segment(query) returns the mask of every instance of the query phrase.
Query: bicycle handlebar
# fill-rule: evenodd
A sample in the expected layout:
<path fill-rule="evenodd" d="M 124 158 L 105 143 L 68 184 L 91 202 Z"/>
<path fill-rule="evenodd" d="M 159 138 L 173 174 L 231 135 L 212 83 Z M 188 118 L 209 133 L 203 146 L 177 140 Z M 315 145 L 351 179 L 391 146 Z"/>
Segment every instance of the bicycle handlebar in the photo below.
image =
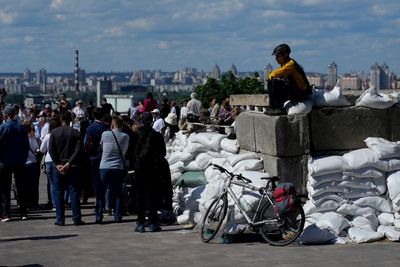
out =
<path fill-rule="evenodd" d="M 223 167 L 219 165 L 215 164 L 213 164 L 211 165 L 219 170 L 219 171 L 224 172 L 231 176 L 232 177 L 236 177 L 238 179 L 243 181 L 247 183 L 252 183 L 252 180 L 251 180 L 247 178 L 242 176 L 242 174 L 235 174 L 229 171 Z"/>

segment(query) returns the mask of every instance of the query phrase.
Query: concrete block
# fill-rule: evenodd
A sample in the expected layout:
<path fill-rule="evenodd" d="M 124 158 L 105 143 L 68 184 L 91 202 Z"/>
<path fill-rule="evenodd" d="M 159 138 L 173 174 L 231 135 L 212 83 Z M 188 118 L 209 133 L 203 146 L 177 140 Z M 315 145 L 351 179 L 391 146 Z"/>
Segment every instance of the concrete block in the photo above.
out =
<path fill-rule="evenodd" d="M 269 106 L 269 99 L 268 94 L 255 94 L 247 95 L 244 94 L 240 95 L 231 95 L 230 98 L 230 105 L 235 106 Z"/>
<path fill-rule="evenodd" d="M 390 140 L 394 142 L 400 141 L 400 105 L 395 105 L 395 106 L 391 108 L 389 112 L 390 112 L 391 128 L 391 138 Z"/>
<path fill-rule="evenodd" d="M 280 182 L 289 182 L 293 183 L 300 194 L 307 194 L 306 186 L 307 178 L 308 171 L 307 166 L 309 158 L 309 155 L 304 155 L 292 157 L 278 157 L 267 155 L 261 154 L 264 164 L 264 168 L 266 172 L 272 175 L 277 175 L 281 178 Z"/>
<path fill-rule="evenodd" d="M 310 146 L 309 127 L 308 119 L 306 115 L 301 115 L 289 116 L 285 115 L 281 116 L 268 116 L 264 114 L 253 114 L 255 135 L 256 151 L 263 154 L 274 156 L 286 157 L 307 154 L 309 153 Z"/>
<path fill-rule="evenodd" d="M 314 109 L 311 113 L 310 120 L 311 128 L 311 145 L 313 152 L 335 150 L 352 150 L 366 147 L 364 140 L 368 137 L 381 137 L 389 140 L 393 138 L 391 133 L 393 125 L 392 124 L 392 109 L 386 109 L 382 110 L 359 107 L 346 107 L 344 108 L 328 108 Z M 395 112 L 398 116 L 399 113 Z"/>
<path fill-rule="evenodd" d="M 239 114 L 239 115 L 236 119 L 235 125 L 236 131 L 237 140 L 240 147 L 242 149 L 248 150 L 254 152 L 256 151 L 255 138 L 254 124 L 253 113 L 249 112 L 243 112 Z"/>

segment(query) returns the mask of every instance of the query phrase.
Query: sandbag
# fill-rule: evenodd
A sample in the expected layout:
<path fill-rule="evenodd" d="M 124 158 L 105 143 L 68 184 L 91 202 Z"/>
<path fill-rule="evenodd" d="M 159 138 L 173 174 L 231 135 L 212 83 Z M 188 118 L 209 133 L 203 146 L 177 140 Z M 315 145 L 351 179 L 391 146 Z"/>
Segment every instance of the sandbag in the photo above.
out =
<path fill-rule="evenodd" d="M 171 182 L 174 186 L 175 185 L 177 180 L 181 177 L 182 173 L 178 171 L 179 172 L 175 172 L 171 174 Z"/>
<path fill-rule="evenodd" d="M 237 174 L 241 174 L 244 177 L 251 180 L 251 185 L 257 187 L 264 187 L 267 185 L 268 181 L 267 180 L 263 180 L 260 178 L 268 177 L 272 176 L 268 173 L 263 172 L 259 171 L 238 171 L 233 173 Z"/>
<path fill-rule="evenodd" d="M 340 208 L 340 203 L 337 202 L 333 200 L 328 200 L 322 203 L 318 206 L 315 205 L 312 201 L 308 200 L 303 206 L 303 208 L 306 216 L 307 215 L 317 212 L 330 211 L 334 211 L 338 209 L 339 206 Z"/>
<path fill-rule="evenodd" d="M 361 168 L 349 170 L 345 170 L 343 173 L 343 175 L 347 177 L 348 176 L 358 178 L 382 178 L 386 175 L 383 172 L 373 167 L 363 167 L 365 168 Z"/>
<path fill-rule="evenodd" d="M 376 154 L 377 153 L 379 159 L 398 158 L 400 157 L 400 141 L 396 142 L 392 142 L 383 138 L 369 137 L 364 140 L 364 141 L 369 149 L 373 150 Z"/>
<path fill-rule="evenodd" d="M 364 148 L 362 149 L 354 150 L 343 155 L 343 159 L 348 163 L 349 169 L 360 169 L 366 167 L 374 167 L 378 169 L 383 171 L 387 171 L 388 169 L 388 163 L 385 161 L 381 161 L 378 157 L 378 156 L 374 151 L 369 148 Z"/>
<path fill-rule="evenodd" d="M 347 229 L 350 225 L 348 221 L 344 218 L 344 216 L 335 212 L 329 212 L 323 214 L 316 223 L 316 226 L 323 229 L 329 229 L 338 236 L 343 230 Z"/>
<path fill-rule="evenodd" d="M 389 226 L 393 225 L 394 223 L 394 215 L 391 213 L 380 213 L 382 214 L 378 215 L 378 218 L 380 225 Z"/>
<path fill-rule="evenodd" d="M 399 241 L 400 239 L 400 232 L 393 226 L 388 226 L 380 225 L 377 230 L 377 232 L 382 233 L 391 241 Z"/>
<path fill-rule="evenodd" d="M 344 193 L 346 188 L 338 186 L 336 183 L 332 182 L 333 183 L 327 183 L 321 184 L 317 186 L 311 186 L 308 182 L 307 185 L 306 185 L 309 196 L 313 197 L 313 198 L 318 196 L 322 194 L 329 193 Z"/>
<path fill-rule="evenodd" d="M 204 170 L 208 164 L 209 164 L 213 157 L 212 157 L 207 153 L 201 153 L 196 156 L 195 161 L 201 170 Z"/>
<path fill-rule="evenodd" d="M 377 109 L 386 109 L 394 105 L 395 101 L 386 94 L 379 92 L 374 88 L 370 88 L 364 92 L 356 101 L 356 106 L 360 106 Z"/>
<path fill-rule="evenodd" d="M 344 215 L 345 216 L 349 215 L 352 216 L 366 216 L 370 214 L 375 214 L 375 209 L 374 209 L 370 207 L 360 207 L 354 204 L 350 204 L 346 203 L 344 204 L 342 204 L 337 210 L 337 212 Z"/>
<path fill-rule="evenodd" d="M 253 159 L 259 159 L 259 157 L 256 153 L 252 152 L 247 152 L 249 153 L 235 154 L 228 157 L 227 156 L 227 160 L 231 166 L 233 166 L 239 162 L 244 160 Z"/>
<path fill-rule="evenodd" d="M 387 182 L 389 197 L 393 203 L 397 206 L 400 206 L 400 171 L 396 171 L 398 172 L 390 173 L 387 178 Z"/>
<path fill-rule="evenodd" d="M 196 187 L 201 186 L 206 184 L 206 179 L 203 171 L 188 171 L 181 175 L 179 179 L 176 181 L 176 185 L 178 186 L 185 187 Z"/>
<path fill-rule="evenodd" d="M 247 159 L 249 160 L 244 160 L 236 164 L 233 169 L 234 172 L 243 171 L 253 171 L 262 170 L 264 166 L 263 167 L 263 162 L 262 160 L 252 159 Z"/>
<path fill-rule="evenodd" d="M 328 157 L 312 158 L 310 159 L 308 163 L 308 167 L 309 175 L 315 177 L 313 176 L 318 176 L 335 173 L 342 172 L 347 169 L 348 169 L 347 162 L 340 156 L 326 156 Z"/>
<path fill-rule="evenodd" d="M 303 232 L 299 238 L 299 240 L 300 244 L 307 245 L 329 244 L 330 244 L 334 243 L 336 239 L 336 235 L 328 230 L 319 228 L 316 224 L 312 224 L 304 229 Z"/>
<path fill-rule="evenodd" d="M 189 136 L 188 140 L 193 143 L 197 143 L 201 144 L 205 146 L 210 150 L 218 151 L 218 150 L 220 146 L 220 141 L 224 138 L 226 138 L 226 135 L 219 134 L 214 132 L 204 132 L 200 133 L 193 133 Z"/>
<path fill-rule="evenodd" d="M 351 104 L 342 94 L 341 89 L 339 85 L 339 80 L 338 80 L 336 85 L 331 91 L 323 89 L 321 90 L 316 89 L 313 93 L 313 105 L 316 106 L 327 106 L 331 107 L 342 106 L 350 106 Z"/>
<path fill-rule="evenodd" d="M 349 228 L 348 233 L 351 240 L 357 243 L 363 243 L 372 242 L 380 240 L 384 237 L 384 233 L 379 232 L 375 232 L 370 226 L 361 226 L 363 227 L 358 226 L 354 226 L 354 227 Z"/>
<path fill-rule="evenodd" d="M 352 221 L 350 221 L 350 225 L 353 226 L 368 226 L 372 228 L 375 231 L 379 225 L 379 222 L 377 216 L 374 214 L 369 214 L 365 216 L 360 216 L 354 217 Z"/>
<path fill-rule="evenodd" d="M 372 196 L 370 197 L 361 198 L 359 199 L 354 201 L 354 204 L 361 207 L 370 207 L 382 212 L 389 213 L 391 212 L 391 208 L 389 202 L 385 199 L 381 197 L 377 196 Z"/>
<path fill-rule="evenodd" d="M 197 143 L 188 142 L 188 143 L 184 149 L 183 152 L 186 153 L 190 153 L 190 154 L 203 152 L 207 152 L 210 148 L 207 146 L 203 144 Z"/>
<path fill-rule="evenodd" d="M 284 107 L 288 115 L 305 115 L 311 112 L 313 105 L 313 101 L 310 99 L 305 100 L 300 102 L 287 101 L 284 103 Z"/>
<path fill-rule="evenodd" d="M 344 177 L 342 172 L 337 172 L 339 173 L 333 173 L 317 176 L 308 176 L 308 182 L 309 182 L 311 186 L 318 186 L 325 183 L 338 182 L 339 182 L 343 181 Z"/>
<path fill-rule="evenodd" d="M 184 197 L 185 199 L 185 204 L 188 209 L 193 212 L 195 211 L 199 211 L 199 204 L 198 200 L 202 197 L 204 196 L 205 186 L 197 186 L 199 187 L 191 188 L 189 189 L 189 193 Z"/>
<path fill-rule="evenodd" d="M 224 138 L 220 141 L 220 145 L 221 149 L 222 149 L 228 152 L 235 154 L 239 152 L 239 145 L 236 139 L 230 140 L 232 139 Z"/>

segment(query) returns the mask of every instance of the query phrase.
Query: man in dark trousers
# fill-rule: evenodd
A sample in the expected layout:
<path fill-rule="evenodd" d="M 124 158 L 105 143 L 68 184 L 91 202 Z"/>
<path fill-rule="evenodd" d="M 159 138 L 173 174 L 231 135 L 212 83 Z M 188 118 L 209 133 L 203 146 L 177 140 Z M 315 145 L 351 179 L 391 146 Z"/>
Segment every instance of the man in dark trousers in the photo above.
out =
<path fill-rule="evenodd" d="M 79 131 L 69 126 L 72 119 L 71 112 L 66 112 L 61 115 L 61 126 L 55 129 L 51 133 L 49 143 L 49 151 L 50 155 L 53 160 L 54 170 L 55 175 L 54 178 L 56 212 L 56 220 L 55 225 L 61 226 L 65 226 L 65 206 L 63 194 L 65 190 L 69 190 L 72 210 L 72 218 L 74 225 L 83 225 L 84 223 L 81 219 L 81 214 L 78 190 L 80 182 L 80 169 L 79 165 L 80 161 L 80 155 L 82 148 L 82 144 Z"/>
<path fill-rule="evenodd" d="M 276 60 L 280 67 L 269 74 L 267 85 L 269 98 L 270 107 L 267 109 L 266 114 L 271 115 L 278 115 L 286 113 L 283 108 L 284 103 L 288 100 L 295 102 L 303 101 L 310 98 L 312 93 L 311 87 L 307 79 L 303 69 L 295 60 L 290 57 L 291 49 L 287 44 L 279 44 L 273 51 L 272 55 L 274 55 Z"/>
<path fill-rule="evenodd" d="M 11 196 L 10 196 L 12 177 L 13 172 L 17 181 L 22 179 L 24 166 L 28 156 L 29 148 L 29 142 L 27 133 L 24 127 L 16 121 L 15 117 L 16 115 L 16 111 L 14 107 L 8 106 L 3 111 L 5 118 L 5 123 L 0 126 L 0 192 L 2 208 L 1 221 L 4 222 L 10 221 L 10 202 Z M 21 203 L 21 210 L 27 207 L 22 207 L 25 203 Z M 20 188 L 20 192 L 24 188 Z M 20 215 L 24 217 L 24 214 Z"/>
<path fill-rule="evenodd" d="M 135 165 L 135 177 L 134 186 L 135 190 L 138 221 L 135 231 L 141 233 L 145 232 L 144 223 L 145 225 L 145 212 L 147 209 L 149 220 L 149 232 L 156 232 L 161 230 L 158 224 L 157 214 L 157 210 L 160 206 L 161 199 L 160 194 L 162 188 L 160 188 L 161 183 L 160 172 L 162 161 L 166 154 L 166 149 L 163 136 L 151 128 L 152 116 L 150 112 L 144 112 L 142 115 L 142 122 L 143 126 L 140 128 L 138 133 L 139 137 L 134 153 Z"/>

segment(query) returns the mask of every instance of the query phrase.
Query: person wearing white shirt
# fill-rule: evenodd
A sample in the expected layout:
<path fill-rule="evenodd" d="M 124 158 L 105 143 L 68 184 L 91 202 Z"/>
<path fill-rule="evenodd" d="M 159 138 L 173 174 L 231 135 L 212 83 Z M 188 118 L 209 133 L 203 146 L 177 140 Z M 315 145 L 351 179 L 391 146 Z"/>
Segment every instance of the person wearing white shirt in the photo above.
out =
<path fill-rule="evenodd" d="M 161 132 L 162 129 L 165 128 L 165 124 L 164 120 L 160 117 L 160 111 L 157 109 L 155 109 L 151 112 L 153 116 L 153 125 L 152 127 L 155 131 L 160 132 Z"/>

